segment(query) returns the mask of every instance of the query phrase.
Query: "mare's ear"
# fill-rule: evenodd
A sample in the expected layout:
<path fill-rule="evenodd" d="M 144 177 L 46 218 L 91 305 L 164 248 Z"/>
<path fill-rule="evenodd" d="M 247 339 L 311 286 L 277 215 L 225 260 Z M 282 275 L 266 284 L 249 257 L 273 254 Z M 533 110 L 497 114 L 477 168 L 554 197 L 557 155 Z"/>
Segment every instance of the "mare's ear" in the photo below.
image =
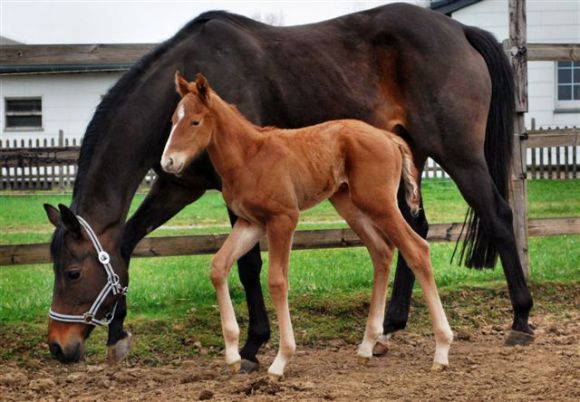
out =
<path fill-rule="evenodd" d="M 46 212 L 49 221 L 56 227 L 61 223 L 61 219 L 59 211 L 56 208 L 49 204 L 45 203 L 43 206 Z"/>
<path fill-rule="evenodd" d="M 210 87 L 208 81 L 204 75 L 200 73 L 199 72 L 196 76 L 195 83 L 198 94 L 198 96 L 203 103 L 208 104 Z"/>
<path fill-rule="evenodd" d="M 176 90 L 178 94 L 182 97 L 183 97 L 190 92 L 189 89 L 189 84 L 185 78 L 182 75 L 178 69 L 175 74 L 175 80 Z"/>
<path fill-rule="evenodd" d="M 76 235 L 81 236 L 81 226 L 76 216 L 69 208 L 62 204 L 58 205 L 60 212 L 60 217 L 63 224 L 68 230 Z"/>

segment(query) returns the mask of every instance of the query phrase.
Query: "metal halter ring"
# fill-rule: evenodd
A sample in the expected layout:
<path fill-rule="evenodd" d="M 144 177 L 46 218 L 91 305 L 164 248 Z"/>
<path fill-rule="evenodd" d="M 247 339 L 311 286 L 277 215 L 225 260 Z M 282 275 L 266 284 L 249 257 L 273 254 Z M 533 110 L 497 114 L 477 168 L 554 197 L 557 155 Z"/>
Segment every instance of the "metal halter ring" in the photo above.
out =
<path fill-rule="evenodd" d="M 100 251 L 98 254 L 98 259 L 101 264 L 106 265 L 104 264 L 109 264 L 110 260 L 110 258 L 109 254 L 105 251 Z"/>

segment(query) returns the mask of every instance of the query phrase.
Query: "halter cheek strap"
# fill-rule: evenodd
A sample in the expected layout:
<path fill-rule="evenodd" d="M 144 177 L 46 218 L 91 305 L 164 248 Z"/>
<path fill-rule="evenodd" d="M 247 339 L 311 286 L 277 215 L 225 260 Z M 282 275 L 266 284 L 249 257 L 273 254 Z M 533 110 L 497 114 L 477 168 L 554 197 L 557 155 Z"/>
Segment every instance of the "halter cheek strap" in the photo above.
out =
<path fill-rule="evenodd" d="M 102 304 L 110 293 L 116 296 L 122 295 L 126 295 L 128 287 L 124 287 L 120 284 L 119 277 L 115 272 L 110 262 L 110 256 L 103 248 L 93 230 L 87 222 L 82 217 L 77 216 L 78 221 L 85 230 L 93 246 L 97 253 L 98 259 L 107 274 L 107 280 L 103 288 L 88 311 L 82 315 L 73 315 L 58 313 L 51 309 L 49 311 L 49 317 L 54 320 L 63 322 L 87 324 L 97 326 L 104 326 L 110 324 L 114 317 L 118 302 L 116 301 L 111 311 L 105 315 L 104 319 L 99 319 L 95 318 Z"/>

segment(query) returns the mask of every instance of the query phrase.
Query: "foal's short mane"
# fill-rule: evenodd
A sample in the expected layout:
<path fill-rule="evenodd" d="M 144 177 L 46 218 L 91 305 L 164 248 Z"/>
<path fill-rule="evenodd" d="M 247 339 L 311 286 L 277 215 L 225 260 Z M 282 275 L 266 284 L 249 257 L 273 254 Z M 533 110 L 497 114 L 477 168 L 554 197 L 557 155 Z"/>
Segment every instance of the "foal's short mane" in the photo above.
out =
<path fill-rule="evenodd" d="M 227 102 L 224 99 L 224 103 L 230 107 L 238 116 L 238 117 L 244 121 L 248 122 L 254 129 L 260 132 L 268 132 L 273 130 L 277 130 L 280 128 L 273 126 L 260 126 L 253 123 L 246 118 L 239 110 L 236 105 L 231 104 Z"/>

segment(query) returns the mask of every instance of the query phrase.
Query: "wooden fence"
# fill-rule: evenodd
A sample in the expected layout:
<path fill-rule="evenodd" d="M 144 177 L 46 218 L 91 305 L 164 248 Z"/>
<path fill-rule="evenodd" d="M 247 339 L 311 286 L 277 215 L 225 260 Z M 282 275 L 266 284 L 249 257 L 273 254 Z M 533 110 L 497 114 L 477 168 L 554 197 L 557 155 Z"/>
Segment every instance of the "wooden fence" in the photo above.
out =
<path fill-rule="evenodd" d="M 77 172 L 77 161 L 79 154 L 81 140 L 76 137 L 67 138 L 61 130 L 58 135 L 49 138 L 22 140 L 0 140 L 0 190 L 42 190 L 59 189 L 63 191 L 72 190 Z M 155 173 L 151 170 L 143 180 L 143 186 L 149 187 L 155 179 Z"/>
<path fill-rule="evenodd" d="M 132 257 L 155 257 L 212 254 L 216 252 L 223 243 L 227 235 L 201 235 L 158 237 L 149 237 L 142 240 L 137 246 Z M 353 231 L 345 227 L 344 229 L 306 230 L 295 232 L 292 248 L 296 250 L 333 248 L 356 247 L 364 246 Z M 7 265 L 50 263 L 49 245 L 45 243 L 36 243 L 38 244 L 0 245 L 0 266 Z M 580 217 L 536 219 L 528 221 L 529 236 L 547 236 L 580 234 Z M 451 223 L 447 224 L 431 224 L 427 240 L 434 242 L 452 242 L 457 240 L 461 232 L 462 223 Z M 261 243 L 261 250 L 267 250 L 267 244 L 264 239 Z"/>
<path fill-rule="evenodd" d="M 66 138 L 61 130 L 58 136 L 48 138 L 24 141 L 25 140 L 0 141 L 0 190 L 36 190 L 51 189 L 72 190 L 77 170 L 76 164 L 81 142 L 76 138 Z M 575 127 L 550 129 L 542 128 L 535 129 L 535 123 L 532 121 L 532 129 L 528 133 L 528 146 L 526 158 L 528 178 L 537 179 L 573 179 L 580 178 L 580 129 Z M 447 174 L 434 160 L 428 159 L 422 178 L 449 178 Z M 149 187 L 154 180 L 156 174 L 151 170 L 144 179 L 142 186 Z"/>

